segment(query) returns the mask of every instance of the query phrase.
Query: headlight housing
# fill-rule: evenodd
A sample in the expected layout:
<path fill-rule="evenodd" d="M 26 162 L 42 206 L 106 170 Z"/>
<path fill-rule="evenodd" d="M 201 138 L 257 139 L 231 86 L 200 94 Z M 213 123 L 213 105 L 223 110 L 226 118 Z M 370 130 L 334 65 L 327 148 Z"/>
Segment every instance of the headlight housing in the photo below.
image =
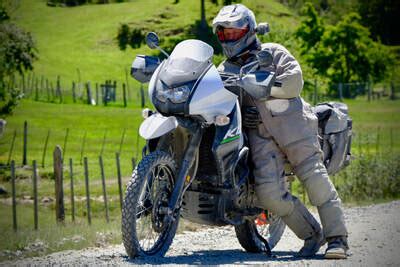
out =
<path fill-rule="evenodd" d="M 186 102 L 189 96 L 190 92 L 190 87 L 187 85 L 185 85 L 173 88 L 166 88 L 159 80 L 157 88 L 156 89 L 156 93 L 155 95 L 158 100 L 165 103 L 168 98 L 171 102 L 176 104 Z"/>

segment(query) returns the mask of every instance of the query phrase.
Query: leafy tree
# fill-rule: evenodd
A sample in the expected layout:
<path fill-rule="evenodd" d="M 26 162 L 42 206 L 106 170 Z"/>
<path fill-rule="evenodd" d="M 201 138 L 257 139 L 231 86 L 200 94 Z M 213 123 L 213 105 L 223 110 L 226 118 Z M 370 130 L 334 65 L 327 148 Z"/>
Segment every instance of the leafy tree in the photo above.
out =
<path fill-rule="evenodd" d="M 382 80 L 389 67 L 393 62 L 392 56 L 388 49 L 379 43 L 373 41 L 370 37 L 369 30 L 360 23 L 361 17 L 356 13 L 351 13 L 343 17 L 341 21 L 335 25 L 331 25 L 325 26 L 323 22 L 318 16 L 313 6 L 309 4 L 305 7 L 304 13 L 306 17 L 302 22 L 295 35 L 302 39 L 302 53 L 309 64 L 314 68 L 318 74 L 328 77 L 332 83 L 359 81 L 366 81 L 370 79 L 377 81 Z"/>
<path fill-rule="evenodd" d="M 1 102 L 0 106 L 0 112 L 3 114 L 11 111 L 12 107 L 16 105 L 16 98 L 19 93 L 13 92 L 6 92 L 6 80 L 11 78 L 16 73 L 23 75 L 24 71 L 33 69 L 33 63 L 37 58 L 35 45 L 32 37 L 30 33 L 23 30 L 12 23 L 10 23 L 8 19 L 9 17 L 4 6 L 0 6 L 0 12 L 1 16 L 0 25 L 0 98 Z"/>
<path fill-rule="evenodd" d="M 320 41 L 322 36 L 324 32 L 324 25 L 322 19 L 318 15 L 318 14 L 313 6 L 310 2 L 307 2 L 303 9 L 303 14 L 305 15 L 305 19 L 302 22 L 296 33 L 296 36 L 302 39 L 307 41 L 301 44 L 303 53 L 314 47 Z"/>

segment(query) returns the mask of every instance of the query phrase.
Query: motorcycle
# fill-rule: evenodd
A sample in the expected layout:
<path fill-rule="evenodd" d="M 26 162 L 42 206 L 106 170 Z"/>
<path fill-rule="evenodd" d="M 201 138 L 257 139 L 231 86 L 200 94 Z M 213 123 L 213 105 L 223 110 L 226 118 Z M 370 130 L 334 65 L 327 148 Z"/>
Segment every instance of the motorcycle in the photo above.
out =
<path fill-rule="evenodd" d="M 256 99 L 267 99 L 273 86 L 279 86 L 274 72 L 260 71 L 257 67 L 270 64 L 273 57 L 266 51 L 260 51 L 255 61 L 243 66 L 238 75 L 227 75 L 219 73 L 212 62 L 213 48 L 200 40 L 186 40 L 179 43 L 169 56 L 159 45 L 158 35 L 150 32 L 146 37 L 146 43 L 150 48 L 159 50 L 168 57 L 162 62 L 156 57 L 138 55 L 132 64 L 131 75 L 140 82 L 148 82 L 149 98 L 157 111 L 145 109 L 142 114 L 145 119 L 138 132 L 146 141 L 142 159 L 137 166 L 127 187 L 122 210 L 122 233 L 123 243 L 129 257 L 144 256 L 164 256 L 172 243 L 181 217 L 191 222 L 216 226 L 233 225 L 239 242 L 246 251 L 270 254 L 273 247 L 278 243 L 285 229 L 285 224 L 280 218 L 257 206 L 254 183 L 245 135 L 242 131 L 241 112 L 237 95 L 226 88 L 239 87 Z M 328 135 L 321 144 L 329 147 L 331 139 L 336 141 L 326 153 L 325 163 L 341 164 L 340 168 L 348 163 L 350 154 L 351 130 L 351 120 L 345 116 L 346 124 L 345 129 L 337 127 L 331 131 L 321 130 L 321 136 Z M 339 106 L 344 110 L 324 105 L 320 110 L 324 115 L 324 126 L 337 123 L 329 121 L 335 112 L 345 113 L 347 107 Z M 337 135 L 338 128 L 343 136 L 335 139 L 330 136 Z M 338 160 L 331 161 L 332 156 L 339 153 Z M 342 150 L 337 153 L 338 145 Z"/>

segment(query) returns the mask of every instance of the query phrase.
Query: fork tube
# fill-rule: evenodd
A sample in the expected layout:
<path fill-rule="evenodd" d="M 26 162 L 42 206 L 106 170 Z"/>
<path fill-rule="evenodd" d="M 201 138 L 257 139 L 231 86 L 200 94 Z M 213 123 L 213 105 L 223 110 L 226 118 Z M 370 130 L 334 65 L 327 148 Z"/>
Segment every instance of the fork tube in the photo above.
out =
<path fill-rule="evenodd" d="M 176 209 L 179 207 L 184 193 L 183 190 L 188 173 L 191 166 L 192 165 L 196 155 L 196 151 L 200 144 L 203 132 L 203 128 L 200 126 L 195 130 L 190 138 L 188 145 L 185 151 L 182 163 L 172 194 L 171 198 L 169 202 L 169 211 L 173 215 Z"/>

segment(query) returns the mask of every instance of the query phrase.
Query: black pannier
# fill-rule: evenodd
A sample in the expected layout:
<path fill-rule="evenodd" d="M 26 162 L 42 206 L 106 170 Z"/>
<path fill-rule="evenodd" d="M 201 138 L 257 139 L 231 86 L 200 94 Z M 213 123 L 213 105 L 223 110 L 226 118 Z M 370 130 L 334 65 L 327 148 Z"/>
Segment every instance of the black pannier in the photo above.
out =
<path fill-rule="evenodd" d="M 336 173 L 350 163 L 351 155 L 352 121 L 348 114 L 348 109 L 347 104 L 335 102 L 330 102 L 328 103 L 321 103 L 314 107 L 314 111 L 318 118 L 318 124 L 321 148 L 324 154 L 324 163 L 329 174 L 331 175 Z"/>

